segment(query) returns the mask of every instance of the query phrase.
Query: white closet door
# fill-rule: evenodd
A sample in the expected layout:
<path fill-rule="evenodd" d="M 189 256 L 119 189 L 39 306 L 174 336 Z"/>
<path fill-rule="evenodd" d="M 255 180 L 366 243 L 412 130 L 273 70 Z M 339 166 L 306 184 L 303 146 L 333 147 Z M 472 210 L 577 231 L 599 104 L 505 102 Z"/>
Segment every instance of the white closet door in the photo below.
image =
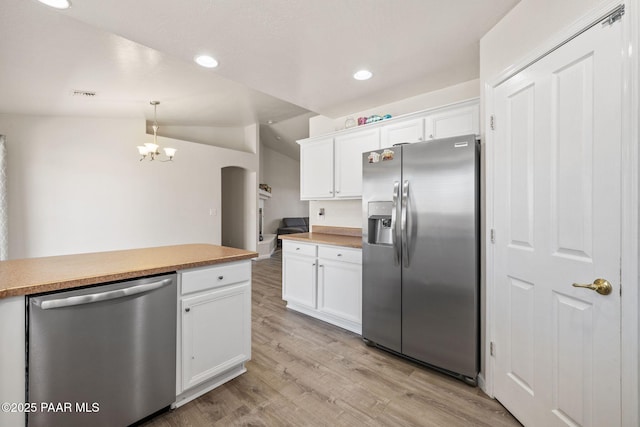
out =
<path fill-rule="evenodd" d="M 610 25 L 598 24 L 497 87 L 494 93 L 495 132 L 494 225 L 496 236 L 494 258 L 495 353 L 494 394 L 525 426 L 620 426 L 620 308 L 621 174 L 621 23 Z M 573 287 L 572 283 L 589 284 L 600 278 L 605 279 L 613 286 L 611 294 L 601 295 L 593 290 Z"/>

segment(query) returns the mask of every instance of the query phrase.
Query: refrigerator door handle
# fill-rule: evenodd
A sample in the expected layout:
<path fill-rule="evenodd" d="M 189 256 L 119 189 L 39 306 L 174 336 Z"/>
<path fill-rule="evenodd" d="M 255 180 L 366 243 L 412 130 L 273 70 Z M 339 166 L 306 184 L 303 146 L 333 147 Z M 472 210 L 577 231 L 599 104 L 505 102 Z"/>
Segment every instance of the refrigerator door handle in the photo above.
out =
<path fill-rule="evenodd" d="M 396 225 L 397 213 L 397 208 L 399 192 L 399 182 L 394 180 L 393 200 L 392 204 L 391 221 L 391 226 L 392 244 L 394 252 L 395 258 L 395 265 L 398 265 L 400 262 L 400 247 L 397 242 L 397 232 Z"/>
<path fill-rule="evenodd" d="M 409 266 L 408 239 L 407 224 L 407 218 L 409 186 L 409 181 L 405 180 L 403 184 L 402 194 L 401 209 L 402 210 L 401 217 L 401 229 L 402 237 L 401 235 L 403 253 L 402 257 L 404 261 L 404 266 L 407 267 Z"/>

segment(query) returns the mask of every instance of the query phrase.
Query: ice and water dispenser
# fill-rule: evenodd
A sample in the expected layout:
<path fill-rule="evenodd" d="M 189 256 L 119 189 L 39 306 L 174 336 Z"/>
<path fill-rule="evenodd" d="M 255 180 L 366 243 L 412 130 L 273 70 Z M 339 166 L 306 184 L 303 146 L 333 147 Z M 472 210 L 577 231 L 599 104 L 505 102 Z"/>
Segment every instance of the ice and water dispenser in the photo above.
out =
<path fill-rule="evenodd" d="M 368 244 L 392 245 L 392 215 L 393 203 L 390 201 L 376 201 L 368 203 Z"/>

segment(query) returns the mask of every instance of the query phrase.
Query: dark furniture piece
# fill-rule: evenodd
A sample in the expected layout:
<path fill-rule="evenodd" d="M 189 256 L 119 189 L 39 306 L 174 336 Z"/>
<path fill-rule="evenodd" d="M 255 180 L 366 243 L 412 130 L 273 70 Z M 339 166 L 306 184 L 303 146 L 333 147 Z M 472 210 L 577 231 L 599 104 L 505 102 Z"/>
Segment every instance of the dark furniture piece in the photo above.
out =
<path fill-rule="evenodd" d="M 283 218 L 281 226 L 277 231 L 278 239 L 278 244 L 280 245 L 279 237 L 282 235 L 298 233 L 302 233 L 309 232 L 309 217 L 292 217 L 290 218 Z"/>

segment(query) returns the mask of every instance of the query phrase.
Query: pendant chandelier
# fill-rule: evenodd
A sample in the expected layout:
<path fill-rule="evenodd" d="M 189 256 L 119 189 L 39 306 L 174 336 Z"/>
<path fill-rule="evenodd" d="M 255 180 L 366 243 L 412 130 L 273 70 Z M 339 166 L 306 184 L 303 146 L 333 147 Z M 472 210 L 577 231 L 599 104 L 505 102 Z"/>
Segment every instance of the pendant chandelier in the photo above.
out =
<path fill-rule="evenodd" d="M 177 149 L 168 147 L 162 148 L 167 159 L 161 159 L 160 156 L 162 156 L 160 149 L 161 148 L 157 142 L 157 132 L 158 128 L 157 119 L 157 106 L 161 103 L 158 101 L 150 101 L 150 103 L 154 108 L 154 120 L 152 128 L 153 130 L 153 142 L 146 143 L 142 146 L 137 146 L 140 156 L 141 154 L 140 162 L 146 158 L 152 161 L 157 159 L 163 162 L 172 161 Z"/>

